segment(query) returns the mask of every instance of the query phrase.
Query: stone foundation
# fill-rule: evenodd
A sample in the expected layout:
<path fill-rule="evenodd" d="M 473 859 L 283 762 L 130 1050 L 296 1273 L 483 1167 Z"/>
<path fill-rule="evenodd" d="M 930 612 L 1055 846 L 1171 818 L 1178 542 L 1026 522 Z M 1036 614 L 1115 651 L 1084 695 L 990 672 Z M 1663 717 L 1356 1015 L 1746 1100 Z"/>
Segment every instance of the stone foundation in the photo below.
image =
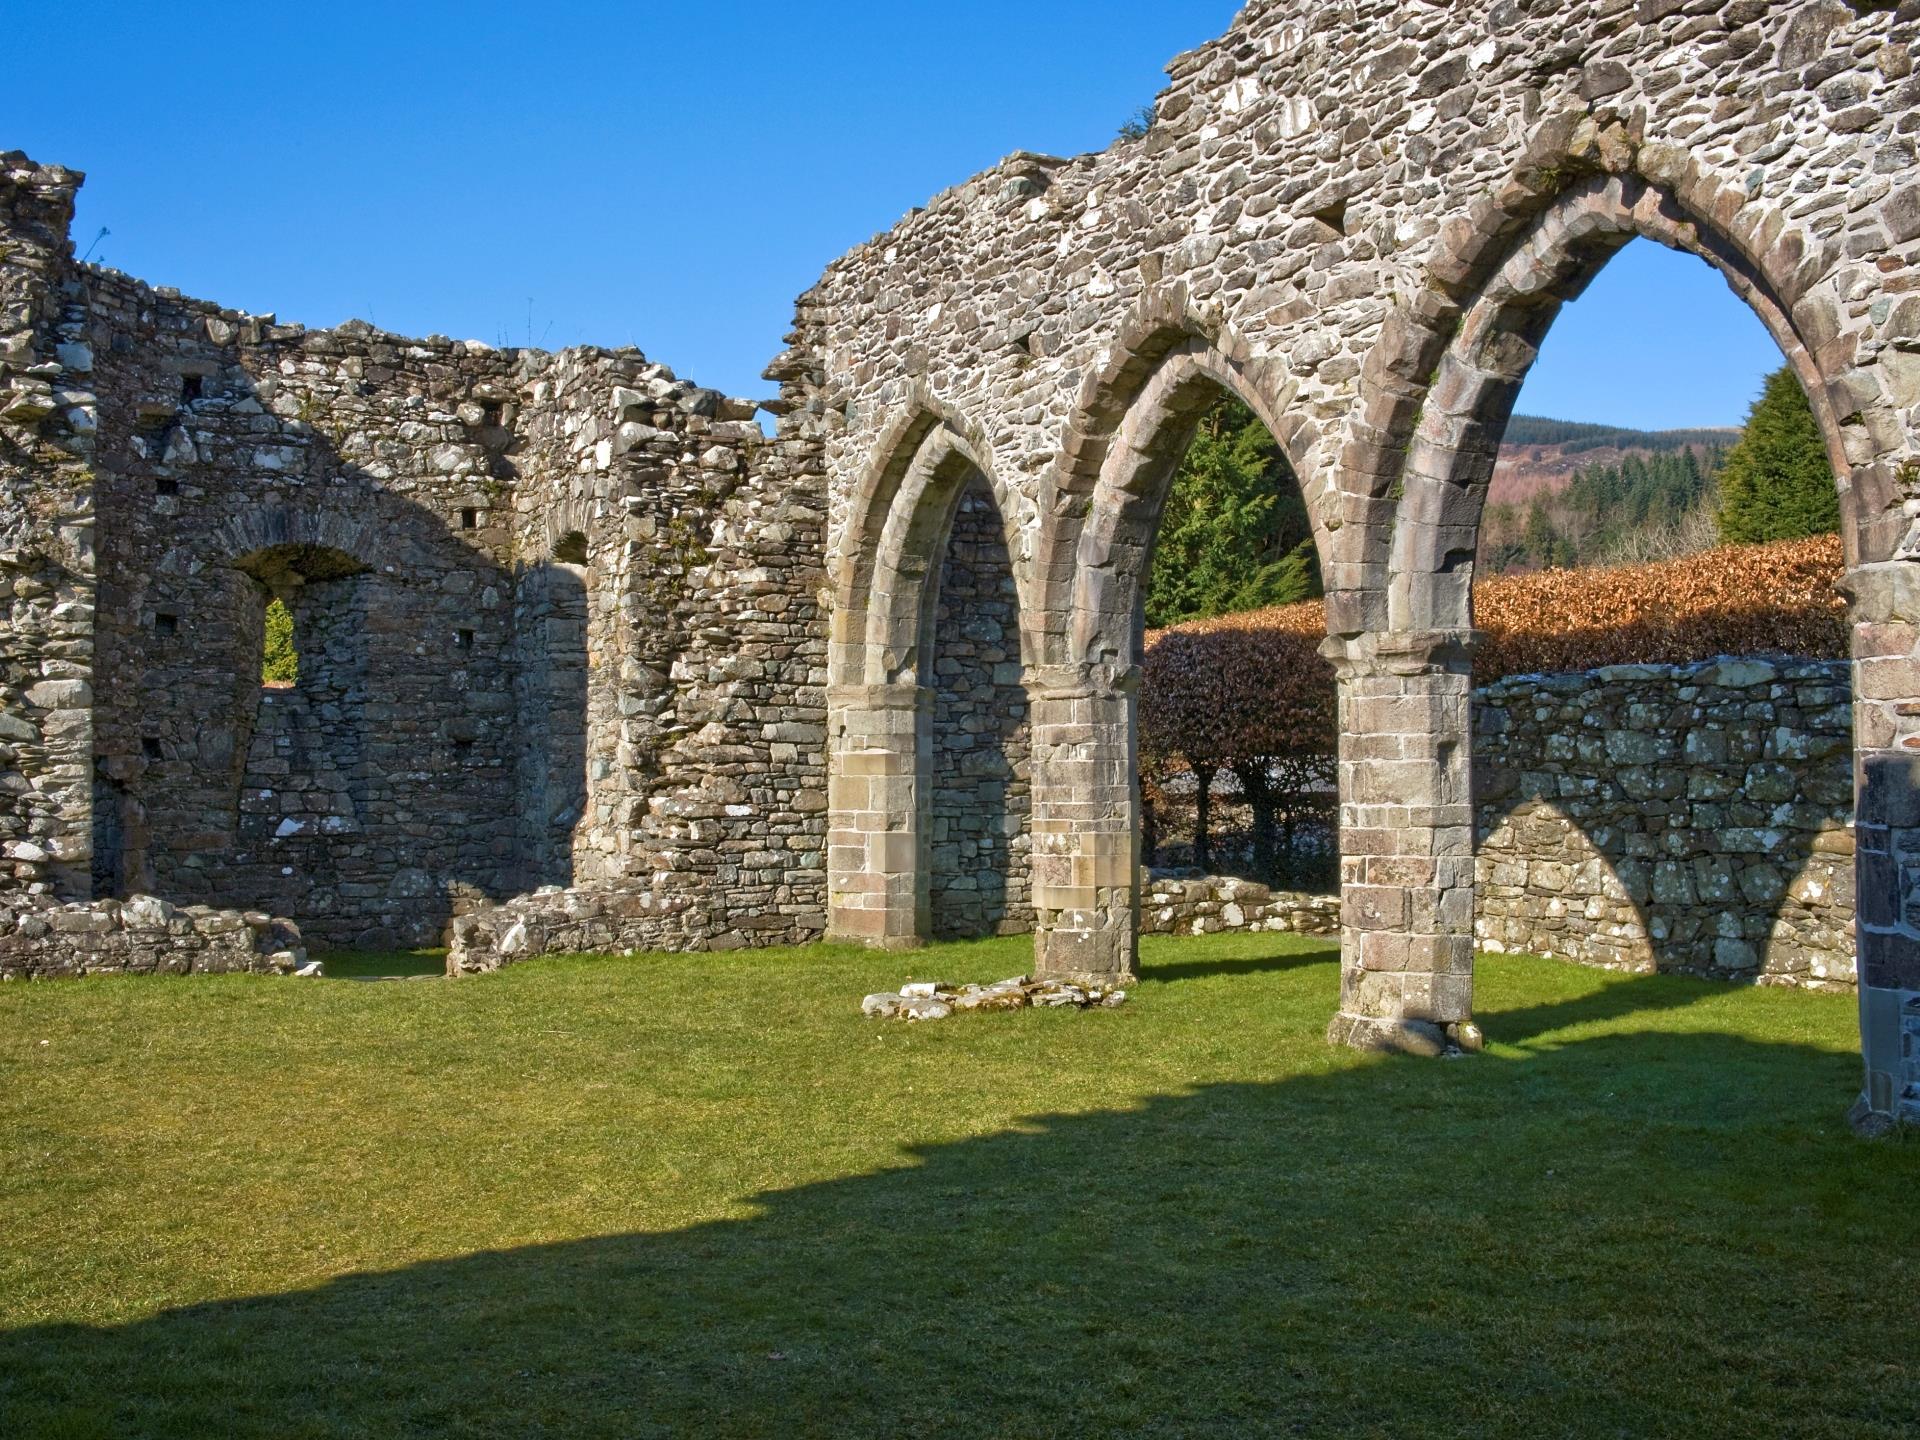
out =
<path fill-rule="evenodd" d="M 192 906 L 177 907 L 152 896 L 135 896 L 123 901 L 61 904 L 12 899 L 0 903 L 0 980 L 66 978 L 105 974 L 195 974 L 233 972 L 293 974 L 308 963 L 301 933 L 291 922 L 261 913 Z"/>

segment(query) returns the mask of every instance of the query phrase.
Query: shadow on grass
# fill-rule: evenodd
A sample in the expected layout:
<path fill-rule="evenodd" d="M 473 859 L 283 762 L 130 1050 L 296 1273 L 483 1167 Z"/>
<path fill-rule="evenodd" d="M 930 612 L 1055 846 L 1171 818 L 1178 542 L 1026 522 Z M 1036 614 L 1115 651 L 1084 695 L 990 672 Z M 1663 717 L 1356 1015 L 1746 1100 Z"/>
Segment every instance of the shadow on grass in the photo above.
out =
<path fill-rule="evenodd" d="M 386 980 L 444 976 L 446 968 L 446 951 L 434 949 L 394 951 L 328 951 L 315 956 L 321 961 L 324 975 L 327 979 Z"/>
<path fill-rule="evenodd" d="M 1506 1050 L 1461 1063 L 1373 1060 L 1273 1083 L 1212 1084 L 1123 1111 L 1040 1117 L 1012 1131 L 909 1152 L 902 1167 L 763 1195 L 758 1215 L 668 1233 L 614 1235 L 347 1277 L 312 1291 L 193 1306 L 119 1328 L 39 1327 L 0 1335 L 0 1430 L 10 1436 L 756 1435 L 1908 1435 L 1920 1402 L 1912 1307 L 1916 1263 L 1898 1217 L 1910 1211 L 1920 1147 L 1854 1143 L 1836 1113 L 1859 1062 L 1847 1054 L 1679 1030 L 1601 1034 L 1535 1056 Z M 1615 1003 L 1593 998 L 1487 1017 L 1495 1038 L 1617 1016 Z M 1665 1002 L 1658 980 L 1611 987 Z"/>
<path fill-rule="evenodd" d="M 1288 971 L 1317 966 L 1338 965 L 1339 945 L 1338 939 L 1326 939 L 1323 944 L 1311 940 L 1303 943 L 1310 948 L 1254 956 L 1159 963 L 1143 960 L 1141 967 L 1144 981 L 1155 983 L 1173 982 L 1221 976 L 1241 976 Z"/>

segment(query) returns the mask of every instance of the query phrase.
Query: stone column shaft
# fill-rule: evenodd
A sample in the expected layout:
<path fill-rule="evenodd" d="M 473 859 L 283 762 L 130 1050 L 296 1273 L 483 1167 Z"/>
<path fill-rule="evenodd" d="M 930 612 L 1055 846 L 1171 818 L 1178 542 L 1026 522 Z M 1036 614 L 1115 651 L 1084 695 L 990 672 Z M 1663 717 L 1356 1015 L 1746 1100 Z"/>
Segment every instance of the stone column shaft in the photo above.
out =
<path fill-rule="evenodd" d="M 1901 1118 L 1920 1122 L 1920 563 L 1895 561 L 1852 571 L 1856 835 L 1856 937 L 1864 1077 L 1863 1091 L 1852 1117 L 1857 1128 L 1874 1134 Z"/>
<path fill-rule="evenodd" d="M 1111 983 L 1134 975 L 1138 921 L 1138 809 L 1133 710 L 1137 671 L 1097 666 L 1045 666 L 1031 683 L 1032 888 L 1036 919 L 1035 974 L 1041 977 Z"/>
<path fill-rule="evenodd" d="M 1471 786 L 1469 637 L 1448 632 L 1328 642 L 1339 675 L 1342 961 L 1341 1003 L 1328 1038 L 1360 1047 L 1438 1054 L 1472 1016 L 1474 837 Z"/>
<path fill-rule="evenodd" d="M 923 944 L 928 932 L 929 894 L 927 815 L 932 691 L 911 682 L 879 685 L 835 687 L 830 694 L 829 831 L 828 835 L 829 937 L 903 949 Z"/>

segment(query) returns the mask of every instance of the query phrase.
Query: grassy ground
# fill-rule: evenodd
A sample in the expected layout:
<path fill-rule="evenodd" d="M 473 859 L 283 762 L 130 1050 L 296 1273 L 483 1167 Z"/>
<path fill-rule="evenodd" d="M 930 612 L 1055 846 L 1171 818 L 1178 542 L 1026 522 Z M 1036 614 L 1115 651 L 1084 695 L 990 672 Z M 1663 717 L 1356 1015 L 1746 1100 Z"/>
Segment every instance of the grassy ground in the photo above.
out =
<path fill-rule="evenodd" d="M 1369 1059 L 1322 1043 L 1337 988 L 1334 954 L 1320 943 L 1234 935 L 1149 944 L 1150 977 L 1122 1011 L 971 1016 L 924 1028 L 861 1020 L 857 998 L 905 975 L 987 980 L 1025 968 L 1026 941 L 957 946 L 906 958 L 837 949 L 705 957 L 547 961 L 460 983 L 361 984 L 232 977 L 13 985 L 0 990 L 0 1431 L 7 1437 L 865 1435 L 1911 1436 L 1920 1408 L 1920 1269 L 1913 1238 L 1920 1144 L 1855 1142 L 1841 1120 L 1859 1080 L 1851 1002 L 1503 958 L 1483 961 L 1478 1001 L 1490 1052 L 1451 1062 Z"/>

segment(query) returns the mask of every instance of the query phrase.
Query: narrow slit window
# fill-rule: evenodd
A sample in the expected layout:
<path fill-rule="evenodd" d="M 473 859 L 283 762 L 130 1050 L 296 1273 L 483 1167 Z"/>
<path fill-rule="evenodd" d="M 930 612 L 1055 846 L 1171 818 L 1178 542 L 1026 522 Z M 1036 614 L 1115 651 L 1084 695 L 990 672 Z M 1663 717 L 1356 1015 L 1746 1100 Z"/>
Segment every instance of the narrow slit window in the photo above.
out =
<path fill-rule="evenodd" d="M 204 397 L 204 378 L 199 375 L 187 375 L 182 378 L 182 405 L 189 405 Z"/>
<path fill-rule="evenodd" d="M 298 679 L 299 659 L 295 641 L 293 615 L 284 602 L 276 596 L 265 607 L 261 677 L 263 685 L 284 686 L 293 684 Z"/>
<path fill-rule="evenodd" d="M 179 625 L 179 618 L 176 614 L 168 612 L 159 612 L 155 614 L 154 625 L 155 632 L 162 636 L 173 636 L 178 633 Z"/>
<path fill-rule="evenodd" d="M 473 650 L 475 641 L 475 631 L 471 629 L 458 629 L 455 633 L 456 647 L 462 650 Z"/>
<path fill-rule="evenodd" d="M 144 758 L 150 761 L 159 761 L 164 757 L 161 742 L 158 737 L 148 736 L 142 739 L 141 745 Z"/>
<path fill-rule="evenodd" d="M 473 507 L 465 507 L 460 510 L 461 529 L 466 530 L 473 530 L 478 528 L 478 510 Z"/>

